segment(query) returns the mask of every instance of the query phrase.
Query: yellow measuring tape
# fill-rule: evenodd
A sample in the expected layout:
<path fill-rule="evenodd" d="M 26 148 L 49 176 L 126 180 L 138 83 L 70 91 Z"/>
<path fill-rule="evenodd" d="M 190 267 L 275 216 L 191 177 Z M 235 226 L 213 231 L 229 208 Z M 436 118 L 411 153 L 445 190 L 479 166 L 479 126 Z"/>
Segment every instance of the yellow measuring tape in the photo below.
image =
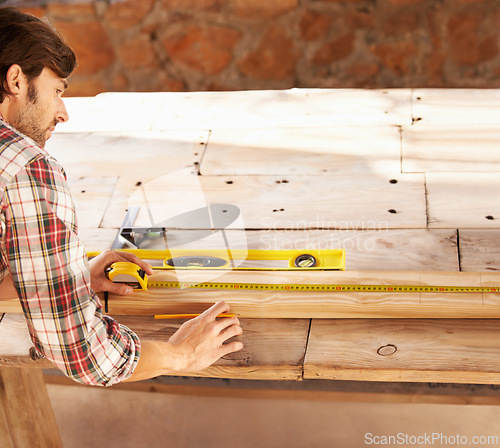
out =
<path fill-rule="evenodd" d="M 183 289 L 187 288 L 206 289 L 258 290 L 279 291 L 311 291 L 334 292 L 367 292 L 406 293 L 456 293 L 460 292 L 471 293 L 483 292 L 496 293 L 500 292 L 500 288 L 496 287 L 445 286 L 411 285 L 374 285 L 352 284 L 284 284 L 262 283 L 218 282 L 189 282 L 167 281 L 149 281 L 144 271 L 135 264 L 126 262 L 120 262 L 114 264 L 108 272 L 108 276 L 111 281 L 125 283 L 136 289 L 146 290 L 150 288 L 172 288 Z"/>
<path fill-rule="evenodd" d="M 494 287 L 473 287 L 451 286 L 429 286 L 407 285 L 371 285 L 349 284 L 279 284 L 257 283 L 208 282 L 203 283 L 191 282 L 180 282 L 154 281 L 148 283 L 148 287 L 175 288 L 218 289 L 249 290 L 269 290 L 292 291 L 316 291 L 339 292 L 385 292 L 389 293 L 396 292 L 429 293 L 486 292 L 500 292 L 500 288 Z"/>

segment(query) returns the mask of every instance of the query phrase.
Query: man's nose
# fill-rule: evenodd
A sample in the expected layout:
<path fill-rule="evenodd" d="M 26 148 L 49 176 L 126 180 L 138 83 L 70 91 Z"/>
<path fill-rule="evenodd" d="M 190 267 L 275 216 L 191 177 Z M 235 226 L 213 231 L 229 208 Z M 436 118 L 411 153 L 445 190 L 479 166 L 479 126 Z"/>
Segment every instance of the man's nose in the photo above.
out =
<path fill-rule="evenodd" d="M 58 121 L 63 123 L 68 121 L 69 119 L 69 115 L 66 108 L 63 100 L 61 99 L 59 103 L 58 108 L 56 114 L 56 118 Z"/>

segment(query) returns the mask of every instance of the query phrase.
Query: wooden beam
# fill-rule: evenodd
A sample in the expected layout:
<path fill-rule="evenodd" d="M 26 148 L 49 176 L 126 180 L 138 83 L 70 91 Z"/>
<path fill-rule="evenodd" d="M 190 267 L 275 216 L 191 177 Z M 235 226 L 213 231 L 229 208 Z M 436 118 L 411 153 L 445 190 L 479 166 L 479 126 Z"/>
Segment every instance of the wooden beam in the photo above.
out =
<path fill-rule="evenodd" d="M 298 380 L 302 380 L 302 369 L 310 323 L 309 319 L 242 319 L 241 324 L 245 332 L 237 339 L 243 342 L 244 348 L 240 351 L 223 357 L 213 365 L 197 374 L 181 374 L 179 375 L 219 378 Z M 167 341 L 183 322 L 183 320 L 159 321 L 150 317 L 126 316 L 116 316 L 117 320 L 135 331 L 141 340 Z"/>
<path fill-rule="evenodd" d="M 189 313 L 200 313 L 219 300 L 225 300 L 231 305 L 231 309 L 242 318 L 351 318 L 359 317 L 386 318 L 500 318 L 500 293 L 414 293 L 354 292 L 227 290 L 152 288 L 145 291 L 139 290 L 128 296 L 109 295 L 109 312 L 118 315 L 141 315 Z M 408 271 L 232 271 L 224 273 L 217 271 L 199 271 L 190 271 L 158 271 L 150 277 L 150 281 L 172 281 L 260 283 L 292 284 L 296 283 L 325 284 L 431 285 L 444 286 L 500 286 L 500 273 Z M 0 301 L 0 312 L 22 312 L 18 300 Z"/>
<path fill-rule="evenodd" d="M 56 420 L 45 385 L 42 371 L 37 369 L 28 369 L 8 367 L 0 367 L 0 446 L 16 448 L 25 447 L 55 448 L 63 446 Z"/>
<path fill-rule="evenodd" d="M 163 378 L 138 382 L 123 382 L 113 386 L 112 391 L 145 392 L 149 393 L 214 398 L 240 398 L 252 400 L 303 400 L 321 402 L 391 403 L 473 405 L 500 406 L 500 398 L 495 386 L 460 384 L 410 383 L 385 383 L 350 381 L 328 381 L 328 385 L 322 380 L 311 380 L 289 383 L 258 381 L 260 382 L 244 382 L 231 380 L 216 384 L 210 383 L 199 384 L 200 379 L 196 379 L 196 383 L 192 382 L 190 378 L 182 378 L 182 382 L 174 384 L 157 381 Z M 85 387 L 63 376 L 46 374 L 45 379 L 46 384 L 58 386 Z M 322 384 L 315 388 L 314 384 Z"/>
<path fill-rule="evenodd" d="M 336 320 L 317 320 L 312 322 L 304 368 L 304 379 L 322 379 L 376 381 L 411 381 L 489 384 L 500 384 L 500 346 L 498 320 L 440 319 L 429 320 L 399 319 L 370 320 L 364 319 Z"/>
<path fill-rule="evenodd" d="M 243 350 L 226 356 L 208 368 L 195 375 L 183 374 L 191 376 L 250 379 L 301 380 L 310 320 L 306 319 L 242 319 L 241 323 L 244 328 L 244 334 L 238 338 L 244 345 Z M 47 359 L 33 360 L 29 357 L 31 345 L 23 315 L 8 315 L 0 325 L 0 366 L 26 366 L 44 368 L 55 368 Z M 146 316 L 115 316 L 117 320 L 137 333 L 141 340 L 167 341 L 185 320 L 159 320 Z"/>
<path fill-rule="evenodd" d="M 30 337 L 25 318 L 23 314 L 0 314 L 0 367 L 20 367 L 55 368 L 46 358 L 39 359 L 33 355 L 34 351 L 33 344 Z"/>

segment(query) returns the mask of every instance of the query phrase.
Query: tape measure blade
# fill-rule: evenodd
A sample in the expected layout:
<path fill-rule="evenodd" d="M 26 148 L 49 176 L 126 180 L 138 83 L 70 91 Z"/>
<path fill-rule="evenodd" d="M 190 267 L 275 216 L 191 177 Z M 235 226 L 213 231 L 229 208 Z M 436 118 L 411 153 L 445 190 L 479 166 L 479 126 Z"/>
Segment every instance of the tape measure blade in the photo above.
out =
<path fill-rule="evenodd" d="M 181 288 L 214 289 L 257 290 L 309 291 L 338 292 L 372 292 L 395 293 L 474 293 L 480 292 L 499 293 L 500 288 L 490 287 L 437 286 L 405 285 L 371 285 L 349 284 L 280 284 L 258 283 L 211 282 L 174 282 L 158 281 L 149 283 L 149 287 Z"/>

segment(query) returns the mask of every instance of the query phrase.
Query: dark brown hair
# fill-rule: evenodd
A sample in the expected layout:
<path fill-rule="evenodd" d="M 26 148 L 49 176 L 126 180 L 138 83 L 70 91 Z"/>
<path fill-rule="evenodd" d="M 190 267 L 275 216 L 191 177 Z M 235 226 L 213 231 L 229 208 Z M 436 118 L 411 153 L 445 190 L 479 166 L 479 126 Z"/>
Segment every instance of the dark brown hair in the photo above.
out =
<path fill-rule="evenodd" d="M 72 72 L 76 66 L 76 58 L 74 53 L 64 41 L 61 35 L 48 23 L 37 18 L 32 15 L 23 13 L 14 8 L 0 8 L 0 104 L 9 93 L 6 84 L 6 77 L 8 69 L 14 64 L 18 64 L 30 82 L 41 74 L 42 70 L 46 67 L 62 78 L 67 78 Z"/>

